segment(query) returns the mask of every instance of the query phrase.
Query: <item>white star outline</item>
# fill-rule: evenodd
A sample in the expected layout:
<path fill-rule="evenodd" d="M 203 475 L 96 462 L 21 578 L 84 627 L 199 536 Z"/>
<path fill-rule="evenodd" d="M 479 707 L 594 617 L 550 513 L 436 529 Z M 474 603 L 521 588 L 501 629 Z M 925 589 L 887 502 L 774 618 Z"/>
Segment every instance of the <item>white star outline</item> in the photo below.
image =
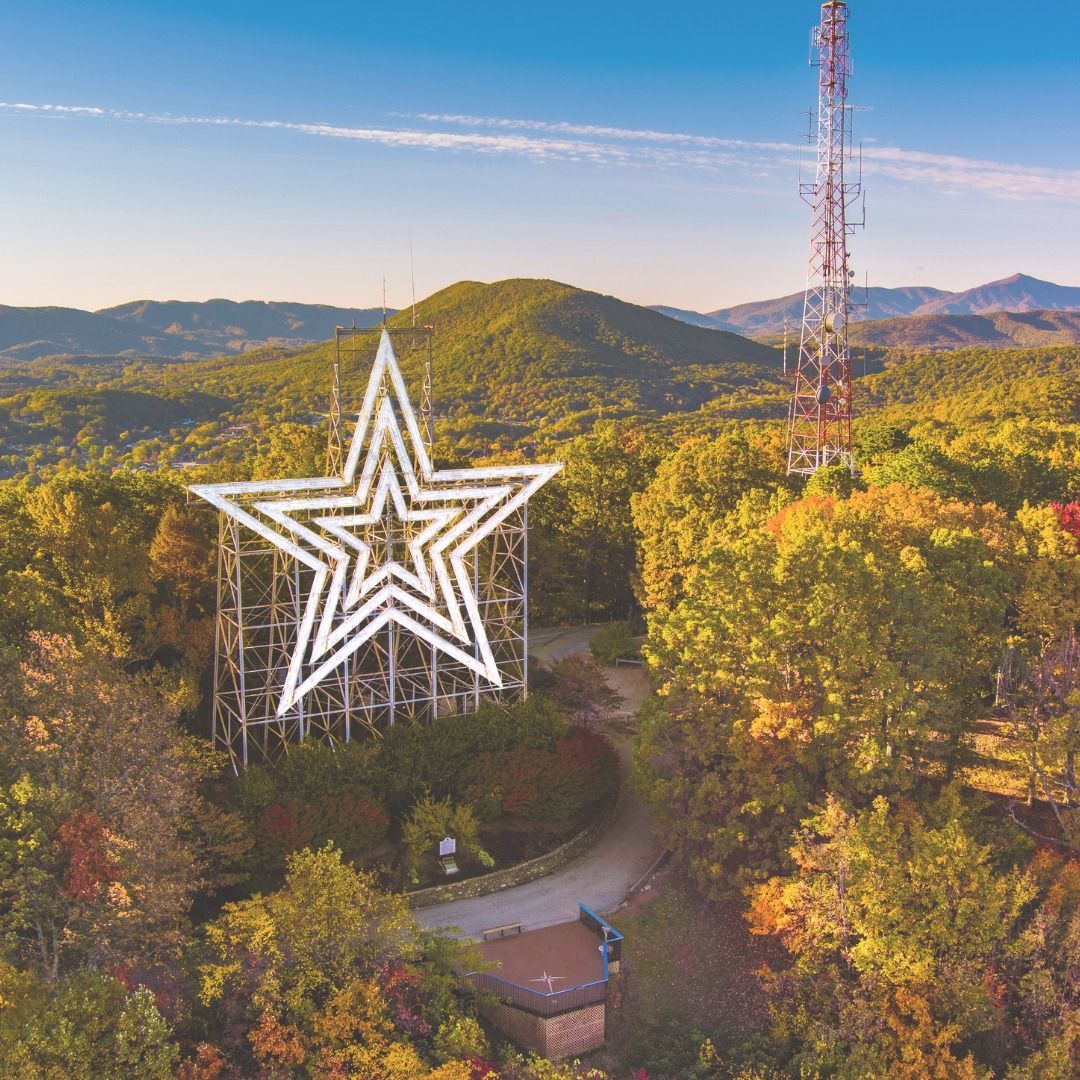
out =
<path fill-rule="evenodd" d="M 194 485 L 189 490 L 315 572 L 276 713 L 282 716 L 379 631 L 395 623 L 499 687 L 503 681 L 491 650 L 466 560 L 479 544 L 563 468 L 561 464 L 434 470 L 422 436 L 388 335 L 384 330 L 341 477 Z M 390 558 L 372 569 L 372 547 L 349 528 L 373 525 L 383 518 L 389 503 L 399 521 L 425 526 L 407 541 L 412 570 Z M 352 514 L 314 517 L 309 520 L 334 539 L 311 529 L 292 515 L 319 510 L 355 510 Z M 309 676 L 302 677 L 310 646 L 310 663 L 327 657 Z M 394 413 L 394 400 L 405 423 L 405 435 Z M 369 432 L 371 436 L 362 469 L 360 461 Z M 335 628 L 339 613 L 349 613 Z M 240 502 L 254 498 L 249 510 Z"/>

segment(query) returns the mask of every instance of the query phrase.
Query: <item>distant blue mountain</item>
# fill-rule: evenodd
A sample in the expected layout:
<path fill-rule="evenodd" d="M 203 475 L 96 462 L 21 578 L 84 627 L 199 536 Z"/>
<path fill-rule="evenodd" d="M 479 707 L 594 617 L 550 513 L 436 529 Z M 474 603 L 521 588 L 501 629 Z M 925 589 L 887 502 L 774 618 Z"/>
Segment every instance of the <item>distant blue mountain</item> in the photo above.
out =
<path fill-rule="evenodd" d="M 870 288 L 865 295 L 858 287 L 853 294 L 854 301 L 867 304 L 852 312 L 853 321 L 867 321 L 919 315 L 956 314 L 984 314 L 992 312 L 1063 311 L 1080 311 L 1080 287 L 1061 286 L 1020 274 L 957 293 L 928 287 Z M 749 336 L 774 337 L 784 332 L 785 324 L 795 332 L 802 320 L 803 292 L 783 297 L 700 313 L 677 308 L 657 306 L 653 309 L 685 322 L 736 332 Z"/>
<path fill-rule="evenodd" d="M 51 355 L 84 355 L 213 356 L 235 353 L 268 344 L 294 348 L 332 338 L 337 325 L 374 326 L 384 317 L 381 309 L 354 309 L 295 303 L 213 299 L 205 302 L 167 301 L 137 301 L 95 312 L 56 307 L 0 307 L 0 357 L 25 360 Z"/>

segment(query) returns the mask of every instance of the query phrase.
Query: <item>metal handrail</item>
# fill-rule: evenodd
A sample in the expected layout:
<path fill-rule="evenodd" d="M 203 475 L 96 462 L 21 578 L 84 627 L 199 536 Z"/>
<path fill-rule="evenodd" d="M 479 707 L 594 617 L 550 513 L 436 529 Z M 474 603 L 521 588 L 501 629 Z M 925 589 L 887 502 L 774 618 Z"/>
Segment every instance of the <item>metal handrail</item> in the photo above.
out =
<path fill-rule="evenodd" d="M 541 1016 L 550 1016 L 586 1006 L 603 1002 L 606 998 L 606 978 L 588 984 L 545 993 L 487 973 L 474 973 L 468 976 L 480 990 L 489 992 L 504 1002 Z"/>
<path fill-rule="evenodd" d="M 602 970 L 604 980 L 608 979 L 608 966 L 610 962 L 616 962 L 621 960 L 621 948 L 624 938 L 610 923 L 583 904 L 579 902 L 579 918 L 585 925 L 602 939 L 601 951 L 603 960 Z"/>

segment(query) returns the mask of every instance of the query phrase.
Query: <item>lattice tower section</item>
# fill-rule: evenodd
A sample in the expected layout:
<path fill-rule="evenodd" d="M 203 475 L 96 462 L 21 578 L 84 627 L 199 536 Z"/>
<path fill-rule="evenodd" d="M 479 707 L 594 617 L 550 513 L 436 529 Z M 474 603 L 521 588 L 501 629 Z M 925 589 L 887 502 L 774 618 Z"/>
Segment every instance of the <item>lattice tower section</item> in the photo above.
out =
<path fill-rule="evenodd" d="M 861 180 L 849 182 L 844 173 L 852 151 L 851 113 L 847 103 L 847 81 L 851 73 L 851 61 L 847 4 L 836 0 L 822 4 L 820 25 L 814 30 L 812 64 L 817 64 L 819 75 L 819 99 L 817 115 L 817 164 L 814 182 L 800 184 L 800 194 L 812 207 L 810 247 L 799 356 L 789 414 L 788 473 L 811 474 L 823 466 L 841 464 L 854 471 L 851 370 L 848 325 L 852 272 L 848 264 L 847 237 L 864 223 L 850 220 L 852 211 L 862 196 Z"/>
<path fill-rule="evenodd" d="M 332 744 L 379 731 L 400 722 L 428 723 L 436 716 L 473 712 L 483 700 L 517 701 L 526 693 L 527 611 L 527 508 L 520 509 L 477 549 L 471 561 L 475 592 L 503 686 L 498 687 L 393 624 L 349 658 L 283 716 L 276 713 L 287 669 L 296 647 L 303 602 L 310 591 L 313 572 L 225 515 L 219 515 L 218 607 L 213 737 L 237 766 L 277 758 L 293 743 L 312 737 Z"/>

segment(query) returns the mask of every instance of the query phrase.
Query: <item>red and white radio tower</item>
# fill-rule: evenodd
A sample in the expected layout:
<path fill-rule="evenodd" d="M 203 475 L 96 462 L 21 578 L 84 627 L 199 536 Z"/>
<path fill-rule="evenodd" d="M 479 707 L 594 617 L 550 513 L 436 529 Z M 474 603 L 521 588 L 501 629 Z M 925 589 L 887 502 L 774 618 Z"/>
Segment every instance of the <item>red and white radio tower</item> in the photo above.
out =
<path fill-rule="evenodd" d="M 847 319 L 853 271 L 848 266 L 847 237 L 859 224 L 848 222 L 848 212 L 862 195 L 861 182 L 847 183 L 844 170 L 852 149 L 850 112 L 845 99 L 851 67 L 847 4 L 838 0 L 822 3 L 820 24 L 813 33 L 814 57 L 811 62 L 819 67 L 819 100 L 817 116 L 817 172 L 813 183 L 800 183 L 800 194 L 813 208 L 809 259 L 798 365 L 789 413 L 788 473 L 811 474 L 824 465 L 842 464 L 854 471 L 851 419 L 851 377 Z"/>

